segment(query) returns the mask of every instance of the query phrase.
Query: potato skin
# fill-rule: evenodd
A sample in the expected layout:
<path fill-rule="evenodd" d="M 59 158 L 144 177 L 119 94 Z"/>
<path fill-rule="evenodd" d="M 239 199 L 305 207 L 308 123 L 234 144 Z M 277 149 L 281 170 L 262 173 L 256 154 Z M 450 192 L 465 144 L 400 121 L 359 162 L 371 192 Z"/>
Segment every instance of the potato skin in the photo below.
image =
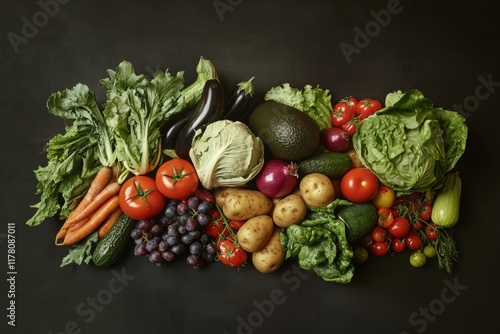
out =
<path fill-rule="evenodd" d="M 241 226 L 236 235 L 238 242 L 242 248 L 248 252 L 253 252 L 257 251 L 261 249 L 265 246 L 272 234 L 275 225 L 272 218 L 268 215 L 261 215 L 252 218 L 248 220 Z"/>
<path fill-rule="evenodd" d="M 325 175 L 320 173 L 313 173 L 307 175 L 303 177 L 299 185 L 302 198 L 303 198 L 306 204 L 312 207 L 321 207 L 325 206 L 331 202 L 335 199 L 335 190 L 331 180 Z"/>
<path fill-rule="evenodd" d="M 243 188 L 235 187 L 217 187 L 215 191 L 214 198 L 215 196 L 215 203 L 221 208 L 223 207 L 226 197 L 231 193 L 236 191 L 243 190 Z"/>
<path fill-rule="evenodd" d="M 259 272 L 264 273 L 269 273 L 277 271 L 285 261 L 285 253 L 281 245 L 280 240 L 280 233 L 281 229 L 279 227 L 275 227 L 269 240 L 263 248 L 256 252 L 252 253 L 252 262 L 254 266 Z"/>
<path fill-rule="evenodd" d="M 230 192 L 225 198 L 222 210 L 226 217 L 231 220 L 246 220 L 261 215 L 266 215 L 271 212 L 273 205 L 271 199 L 259 191 L 255 190 L 239 189 L 239 190 Z"/>
<path fill-rule="evenodd" d="M 305 217 L 307 213 L 307 208 L 305 203 L 303 199 L 300 195 L 296 194 L 292 194 L 287 196 L 281 200 L 277 203 L 273 212 L 273 221 L 277 226 L 286 228 L 291 225 L 300 223 Z"/>

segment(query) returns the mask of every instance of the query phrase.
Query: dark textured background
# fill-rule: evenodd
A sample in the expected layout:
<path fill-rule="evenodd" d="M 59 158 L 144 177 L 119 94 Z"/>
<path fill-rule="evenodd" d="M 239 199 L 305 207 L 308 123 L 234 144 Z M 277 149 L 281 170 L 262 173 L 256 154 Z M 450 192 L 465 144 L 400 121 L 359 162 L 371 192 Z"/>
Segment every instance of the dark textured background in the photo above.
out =
<path fill-rule="evenodd" d="M 500 100 L 499 30 L 497 21 L 498 1 L 456 1 L 402 0 L 382 26 L 373 18 L 397 1 L 245 1 L 241 0 L 179 1 L 25 1 L 3 0 L 0 5 L 0 103 L 1 115 L 0 228 L 1 288 L 0 333 L 230 333 L 302 333 L 312 330 L 317 333 L 468 333 L 498 326 L 499 297 L 497 277 L 498 255 L 498 191 L 500 187 L 496 163 L 498 138 L 498 104 Z M 103 90 L 96 85 L 110 67 L 114 69 L 123 58 L 132 61 L 138 72 L 149 73 L 156 69 L 184 70 L 187 82 L 195 78 L 194 69 L 201 55 L 213 62 L 226 89 L 254 75 L 258 100 L 270 87 L 288 82 L 297 87 L 309 84 L 328 88 L 336 100 L 349 95 L 384 99 L 386 94 L 398 89 L 418 88 L 438 106 L 458 110 L 457 104 L 469 103 L 467 121 L 469 132 L 467 150 L 457 166 L 463 181 L 461 220 L 454 230 L 461 254 L 455 272 L 450 275 L 437 268 L 436 260 L 419 270 L 409 266 L 408 255 L 377 258 L 356 269 L 354 280 L 346 285 L 327 283 L 312 274 L 294 271 L 295 263 L 289 260 L 278 273 L 263 275 L 250 266 L 236 271 L 217 263 L 197 271 L 180 261 L 157 269 L 143 258 L 135 258 L 129 249 L 123 261 L 108 269 L 98 269 L 91 265 L 58 267 L 68 249 L 52 245 L 60 222 L 52 218 L 35 228 L 24 225 L 34 211 L 29 206 L 39 201 L 33 170 L 47 162 L 42 150 L 48 139 L 63 130 L 64 122 L 48 113 L 45 104 L 49 94 L 81 82 L 92 87 L 102 102 Z M 16 327 L 7 326 L 7 225 L 16 223 Z M 341 42 L 355 46 L 356 29 L 374 28 L 349 63 L 340 48 Z M 118 284 L 115 275 L 128 278 Z M 461 286 L 454 292 L 448 287 L 453 284 Z M 488 91 L 482 81 L 492 81 Z M 273 304 L 270 297 L 282 294 Z M 215 4 L 227 6 L 217 11 Z M 101 300 L 93 308 L 92 299 Z M 36 31 L 27 27 L 35 22 Z"/>

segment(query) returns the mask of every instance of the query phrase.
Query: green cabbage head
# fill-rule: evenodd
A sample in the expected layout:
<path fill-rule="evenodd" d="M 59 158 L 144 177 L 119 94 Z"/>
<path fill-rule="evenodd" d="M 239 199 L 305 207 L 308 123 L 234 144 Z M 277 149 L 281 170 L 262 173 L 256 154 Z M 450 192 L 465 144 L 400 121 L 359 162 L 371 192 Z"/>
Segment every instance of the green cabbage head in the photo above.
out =
<path fill-rule="evenodd" d="M 264 148 L 262 140 L 254 135 L 247 125 L 238 121 L 220 120 L 209 124 L 203 129 L 199 129 L 195 133 L 189 155 L 195 167 L 201 183 L 207 189 L 212 189 L 216 187 L 227 186 L 233 187 L 244 186 L 258 174 L 262 168 L 264 163 Z"/>

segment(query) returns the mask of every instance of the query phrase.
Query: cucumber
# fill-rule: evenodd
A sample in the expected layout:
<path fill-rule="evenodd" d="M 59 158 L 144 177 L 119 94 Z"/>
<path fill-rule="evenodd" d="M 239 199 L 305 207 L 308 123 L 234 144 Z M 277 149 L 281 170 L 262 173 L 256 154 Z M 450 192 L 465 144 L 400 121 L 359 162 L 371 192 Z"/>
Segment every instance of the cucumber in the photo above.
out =
<path fill-rule="evenodd" d="M 352 160 L 346 153 L 328 152 L 320 152 L 322 153 L 317 153 L 303 160 L 298 163 L 298 169 L 299 177 L 302 177 L 308 174 L 316 173 L 320 173 L 332 178 L 340 177 L 352 168 Z"/>
<path fill-rule="evenodd" d="M 135 225 L 134 220 L 125 214 L 123 213 L 111 228 L 97 244 L 92 256 L 92 260 L 97 267 L 106 267 L 115 263 L 121 256 L 130 238 L 130 234 Z"/>
<path fill-rule="evenodd" d="M 346 236 L 349 242 L 356 241 L 371 231 L 376 225 L 378 217 L 377 210 L 373 204 L 369 203 L 354 203 L 351 205 L 340 207 L 337 213 L 338 218 L 342 220 L 346 225 Z"/>

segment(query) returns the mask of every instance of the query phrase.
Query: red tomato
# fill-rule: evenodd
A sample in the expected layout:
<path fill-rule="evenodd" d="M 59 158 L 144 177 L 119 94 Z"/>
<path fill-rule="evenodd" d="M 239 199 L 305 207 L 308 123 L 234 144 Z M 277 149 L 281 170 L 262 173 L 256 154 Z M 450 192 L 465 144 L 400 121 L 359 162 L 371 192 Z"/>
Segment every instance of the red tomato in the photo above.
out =
<path fill-rule="evenodd" d="M 407 236 L 410 231 L 411 228 L 410 223 L 408 219 L 404 217 L 398 217 L 396 218 L 395 218 L 393 223 L 388 227 L 388 231 L 393 237 L 400 238 Z"/>
<path fill-rule="evenodd" d="M 222 263 L 228 266 L 234 267 L 238 267 L 242 265 L 246 262 L 247 258 L 247 254 L 245 250 L 239 247 L 231 240 L 225 239 L 219 243 L 218 249 L 219 251 L 219 258 Z"/>
<path fill-rule="evenodd" d="M 380 101 L 375 99 L 367 98 L 360 100 L 357 105 L 355 110 L 355 114 L 359 116 L 360 120 L 362 120 L 372 115 L 377 111 L 381 109 L 382 109 L 382 105 Z"/>
<path fill-rule="evenodd" d="M 340 127 L 341 126 L 350 120 L 351 120 L 354 114 L 354 110 L 353 109 L 349 103 L 344 101 L 339 101 L 341 102 L 336 103 L 333 109 L 333 112 L 331 116 L 332 125 L 336 127 Z"/>
<path fill-rule="evenodd" d="M 387 254 L 389 249 L 389 246 L 388 241 L 383 241 L 385 242 L 375 242 L 370 245 L 370 248 L 373 254 L 377 256 L 383 256 Z"/>
<path fill-rule="evenodd" d="M 352 119 L 341 125 L 341 129 L 343 130 L 351 137 L 354 135 L 357 129 L 357 118 L 352 118 Z"/>
<path fill-rule="evenodd" d="M 420 207 L 420 210 L 418 215 L 419 217 L 420 218 L 425 221 L 429 221 L 431 217 L 432 211 L 432 205 L 428 202 L 423 202 Z"/>
<path fill-rule="evenodd" d="M 422 244 L 422 242 L 419 236 L 415 231 L 411 230 L 408 234 L 405 240 L 406 246 L 407 244 L 408 249 L 412 250 L 416 250 L 421 248 Z"/>
<path fill-rule="evenodd" d="M 211 237 L 216 239 L 223 233 L 224 227 L 220 212 L 217 210 L 211 210 L 209 213 L 210 219 L 209 223 L 205 226 L 205 233 Z"/>
<path fill-rule="evenodd" d="M 202 187 L 198 187 L 195 192 L 195 196 L 202 201 L 205 201 L 213 203 L 215 202 L 214 197 L 212 193 L 206 189 Z"/>
<path fill-rule="evenodd" d="M 358 167 L 350 170 L 342 177 L 340 184 L 340 189 L 343 196 L 348 200 L 352 202 L 367 202 L 374 198 L 377 193 L 379 184 L 378 178 L 369 169 L 362 167 Z"/>
<path fill-rule="evenodd" d="M 432 222 L 428 224 L 427 224 L 425 228 L 424 232 L 426 236 L 429 240 L 434 241 L 438 238 L 438 228 L 436 224 Z"/>
<path fill-rule="evenodd" d="M 362 237 L 360 241 L 363 246 L 365 247 L 369 247 L 374 241 L 372 235 L 372 233 L 369 233 Z"/>
<path fill-rule="evenodd" d="M 239 230 L 243 224 L 247 221 L 241 220 L 232 220 L 229 222 L 229 226 L 234 230 Z"/>
<path fill-rule="evenodd" d="M 393 223 L 394 219 L 393 212 L 391 208 L 383 207 L 378 209 L 378 225 L 384 228 L 388 227 Z"/>
<path fill-rule="evenodd" d="M 158 189 L 165 197 L 172 199 L 177 199 L 179 200 L 186 199 L 190 196 L 195 193 L 198 187 L 199 181 L 195 168 L 189 161 L 179 158 L 174 158 L 163 163 L 158 169 L 156 175 L 156 181 Z"/>
<path fill-rule="evenodd" d="M 394 252 L 399 253 L 403 252 L 406 248 L 405 239 L 401 238 L 393 238 L 391 244 L 391 248 Z"/>
<path fill-rule="evenodd" d="M 376 226 L 372 231 L 372 237 L 374 242 L 382 242 L 386 241 L 387 235 L 387 230 L 379 226 Z"/>
<path fill-rule="evenodd" d="M 343 101 L 347 102 L 351 107 L 351 108 L 353 111 L 355 110 L 358 103 L 358 100 L 355 98 L 351 96 L 349 97 L 347 97 L 342 100 Z"/>
<path fill-rule="evenodd" d="M 419 219 L 415 220 L 417 221 L 412 221 L 411 224 L 411 228 L 412 230 L 417 231 L 423 228 L 423 224 L 421 220 Z"/>
<path fill-rule="evenodd" d="M 152 218 L 161 212 L 165 203 L 165 197 L 157 190 L 155 181 L 153 178 L 146 176 L 134 176 L 123 183 L 120 189 L 119 198 L 120 207 L 125 214 L 134 219 L 139 220 Z"/>

